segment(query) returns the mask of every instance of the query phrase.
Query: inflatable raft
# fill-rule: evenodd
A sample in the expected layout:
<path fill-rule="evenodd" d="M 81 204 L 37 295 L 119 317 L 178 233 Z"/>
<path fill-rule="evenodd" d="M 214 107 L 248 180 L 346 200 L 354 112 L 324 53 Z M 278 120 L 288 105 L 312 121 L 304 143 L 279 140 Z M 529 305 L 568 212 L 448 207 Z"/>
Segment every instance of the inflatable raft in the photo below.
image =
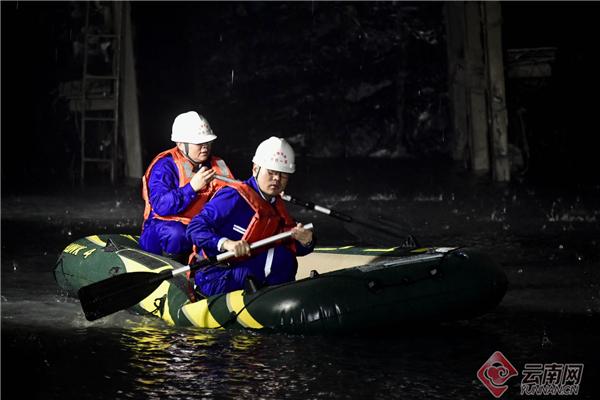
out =
<path fill-rule="evenodd" d="M 492 310 L 503 299 L 507 286 L 507 280 L 503 270 L 487 256 L 474 249 L 462 248 L 422 248 L 409 250 L 394 247 L 385 249 L 346 247 L 317 248 L 311 255 L 299 258 L 299 269 L 296 281 L 280 285 L 265 287 L 253 292 L 240 290 L 194 302 L 187 278 L 182 274 L 161 283 L 156 290 L 129 311 L 154 315 L 171 325 L 218 329 L 229 328 L 247 329 L 306 334 L 319 333 L 352 332 L 399 325 L 415 321 L 434 322 L 472 318 Z M 140 250 L 136 236 L 115 234 L 84 237 L 64 248 L 53 271 L 58 285 L 74 297 L 82 287 L 118 274 L 139 271 L 159 272 L 182 267 L 178 262 Z"/>

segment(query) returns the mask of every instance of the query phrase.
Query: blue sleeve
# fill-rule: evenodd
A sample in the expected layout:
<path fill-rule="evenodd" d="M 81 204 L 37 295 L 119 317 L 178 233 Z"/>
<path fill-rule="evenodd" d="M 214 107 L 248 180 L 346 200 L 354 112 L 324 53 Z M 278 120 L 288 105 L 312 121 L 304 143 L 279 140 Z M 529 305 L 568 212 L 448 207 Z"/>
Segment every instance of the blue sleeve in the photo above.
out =
<path fill-rule="evenodd" d="M 219 253 L 217 246 L 218 242 L 223 236 L 223 226 L 237 206 L 240 201 L 244 201 L 238 193 L 232 188 L 225 187 L 218 191 L 213 198 L 206 204 L 201 212 L 193 218 L 187 228 L 186 233 L 187 238 L 195 245 L 201 248 L 210 255 L 214 255 Z"/>
<path fill-rule="evenodd" d="M 166 157 L 156 162 L 151 171 L 148 184 L 149 196 L 153 211 L 157 214 L 163 216 L 178 215 L 188 207 L 193 202 L 197 195 L 189 183 L 181 188 L 179 186 L 179 179 L 177 167 L 171 157 Z"/>
<path fill-rule="evenodd" d="M 296 255 L 299 256 L 304 256 L 314 251 L 316 240 L 314 233 L 313 234 L 313 238 L 311 243 L 308 247 L 304 247 L 300 242 L 296 240 Z"/>

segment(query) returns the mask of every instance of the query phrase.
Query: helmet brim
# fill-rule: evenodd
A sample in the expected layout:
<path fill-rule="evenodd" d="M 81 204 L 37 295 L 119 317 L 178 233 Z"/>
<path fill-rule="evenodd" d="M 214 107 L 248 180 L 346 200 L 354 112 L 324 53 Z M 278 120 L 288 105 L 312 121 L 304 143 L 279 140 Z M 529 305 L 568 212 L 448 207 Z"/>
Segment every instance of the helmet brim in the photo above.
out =
<path fill-rule="evenodd" d="M 187 140 L 186 141 L 182 140 L 177 140 L 178 138 L 173 136 L 175 136 L 176 135 L 172 135 L 171 141 L 178 143 L 176 142 L 195 144 L 201 144 L 210 143 L 217 139 L 217 135 L 202 135 L 204 136 L 198 138 L 198 140 L 191 141 Z"/>

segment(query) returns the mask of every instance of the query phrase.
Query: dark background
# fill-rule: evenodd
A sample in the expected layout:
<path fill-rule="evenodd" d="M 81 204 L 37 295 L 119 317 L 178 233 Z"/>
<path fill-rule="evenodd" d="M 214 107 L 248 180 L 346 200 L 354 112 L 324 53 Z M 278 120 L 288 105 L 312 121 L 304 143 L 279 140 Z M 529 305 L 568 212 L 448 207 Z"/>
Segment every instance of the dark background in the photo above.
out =
<path fill-rule="evenodd" d="M 172 118 L 192 108 L 206 115 L 219 137 L 216 149 L 241 177 L 257 142 L 273 134 L 293 138 L 300 161 L 289 192 L 364 220 L 394 222 L 425 245 L 480 247 L 500 264 L 508 276 L 510 288 L 499 309 L 480 319 L 413 331 L 405 328 L 347 339 L 182 331 L 131 322 L 129 313 L 92 326 L 84 321 L 79 304 L 60 295 L 52 272 L 58 255 L 71 240 L 98 233 L 140 233 L 143 208 L 138 185 L 78 189 L 78 134 L 66 100 L 59 95 L 58 84 L 81 77 L 81 61 L 71 53 L 82 24 L 73 15 L 78 3 L 1 2 L 2 289 L 2 395 L 7 398 L 28 388 L 28 398 L 72 399 L 210 397 L 243 392 L 251 398 L 313 397 L 326 398 L 382 396 L 412 398 L 479 398 L 488 394 L 475 379 L 475 372 L 494 351 L 501 350 L 520 371 L 525 363 L 586 363 L 580 398 L 598 399 L 597 333 L 599 309 L 600 212 L 597 152 L 598 3 L 504 2 L 504 49 L 545 46 L 558 47 L 550 78 L 506 80 L 511 152 L 524 154 L 523 134 L 531 150 L 525 164 L 514 163 L 511 185 L 491 184 L 489 177 L 475 178 L 462 163 L 448 160 L 452 134 L 448 108 L 448 83 L 442 3 L 373 2 L 213 3 L 133 2 L 143 159 L 146 165 L 156 152 L 168 147 Z M 347 224 L 292 205 L 293 216 L 317 225 L 320 245 L 384 244 L 383 239 L 357 224 Z M 514 378 L 506 396 L 517 396 L 519 378 Z M 525 133 L 515 115 L 524 109 Z"/>
<path fill-rule="evenodd" d="M 448 162 L 452 134 L 448 105 L 448 91 L 443 3 L 437 2 L 226 2 L 132 2 L 132 11 L 144 169 L 156 153 L 172 145 L 169 139 L 172 120 L 179 113 L 194 109 L 207 117 L 219 138 L 215 151 L 236 168 L 244 168 L 257 143 L 271 135 L 288 137 L 306 164 L 317 158 L 365 158 L 378 163 L 374 156 L 439 164 Z M 526 135 L 530 149 L 525 164 L 514 162 L 513 179 L 541 179 L 551 182 L 598 182 L 596 157 L 597 125 L 598 62 L 596 52 L 598 3 L 544 2 L 504 2 L 503 9 L 504 49 L 555 45 L 557 52 L 550 79 L 506 79 L 509 111 L 509 140 L 515 153 L 523 155 L 522 134 Z M 73 186 L 76 182 L 79 142 L 73 114 L 58 90 L 59 83 L 81 77 L 81 61 L 73 56 L 72 45 L 82 25 L 74 12 L 79 2 L 2 2 L 2 192 Z M 522 133 L 514 110 L 525 109 L 526 131 Z"/>

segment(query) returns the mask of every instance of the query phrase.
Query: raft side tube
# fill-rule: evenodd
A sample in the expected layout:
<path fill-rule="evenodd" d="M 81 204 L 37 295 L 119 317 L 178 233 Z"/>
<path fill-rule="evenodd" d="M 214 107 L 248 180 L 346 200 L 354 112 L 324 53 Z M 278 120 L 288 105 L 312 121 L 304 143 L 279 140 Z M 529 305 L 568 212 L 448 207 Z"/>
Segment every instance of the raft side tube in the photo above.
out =
<path fill-rule="evenodd" d="M 192 304 L 183 307 L 197 327 L 226 328 L 238 327 L 301 334 L 355 332 L 414 322 L 438 322 L 471 318 L 492 310 L 501 300 L 506 290 L 507 283 L 505 273 L 488 257 L 474 250 L 462 250 L 439 256 L 424 255 L 419 262 L 406 263 L 406 259 L 381 262 L 328 273 L 290 283 L 264 288 L 253 294 L 246 295 L 241 291 L 233 292 L 240 299 L 237 306 L 231 307 L 230 294 L 215 296 L 203 301 L 202 305 Z M 196 316 L 194 309 L 198 309 L 202 312 Z"/>

